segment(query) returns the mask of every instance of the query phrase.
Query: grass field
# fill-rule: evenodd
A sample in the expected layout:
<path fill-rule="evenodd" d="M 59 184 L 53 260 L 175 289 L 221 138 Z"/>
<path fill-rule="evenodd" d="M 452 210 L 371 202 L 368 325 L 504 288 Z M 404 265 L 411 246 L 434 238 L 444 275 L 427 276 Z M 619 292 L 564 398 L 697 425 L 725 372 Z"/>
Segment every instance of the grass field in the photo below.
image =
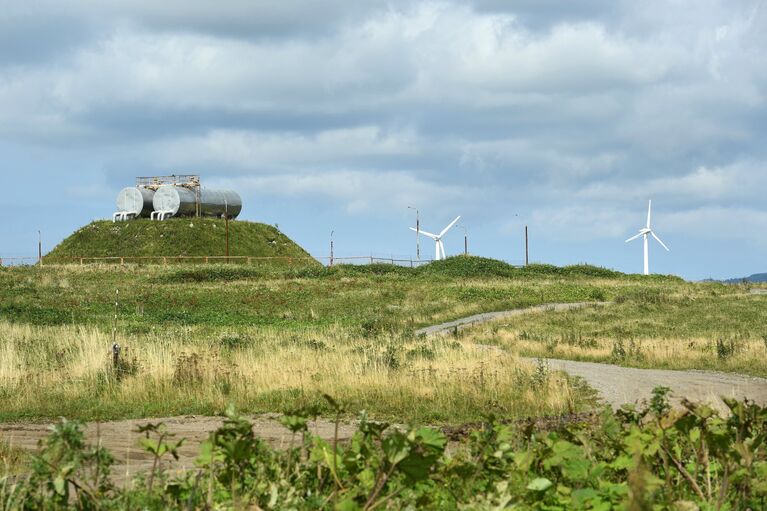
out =
<path fill-rule="evenodd" d="M 600 359 L 671 367 L 714 367 L 760 374 L 756 354 L 763 350 L 764 298 L 749 295 L 744 287 L 688 283 L 673 277 L 628 276 L 589 266 L 561 268 L 540 265 L 519 269 L 491 260 L 460 257 L 414 269 L 387 266 L 274 268 L 231 265 L 197 266 L 54 266 L 41 268 L 3 268 L 0 273 L 0 420 L 43 419 L 64 415 L 84 419 L 220 413 L 231 401 L 247 412 L 281 411 L 307 404 L 322 406 L 321 391 L 338 397 L 352 410 L 366 409 L 374 416 L 405 422 L 455 423 L 476 420 L 489 412 L 504 417 L 565 413 L 583 409 L 592 395 L 576 382 L 517 359 L 515 354 Z M 412 334 L 416 328 L 477 313 L 549 303 L 613 301 L 613 306 L 570 313 L 531 315 L 462 334 L 458 339 L 419 339 Z M 118 289 L 116 341 L 125 349 L 118 372 L 111 367 L 110 350 Z M 733 347 L 731 356 L 712 356 L 707 350 L 720 339 Z M 513 347 L 508 355 L 484 348 L 488 343 Z M 699 345 L 701 357 L 678 357 L 678 353 Z"/>

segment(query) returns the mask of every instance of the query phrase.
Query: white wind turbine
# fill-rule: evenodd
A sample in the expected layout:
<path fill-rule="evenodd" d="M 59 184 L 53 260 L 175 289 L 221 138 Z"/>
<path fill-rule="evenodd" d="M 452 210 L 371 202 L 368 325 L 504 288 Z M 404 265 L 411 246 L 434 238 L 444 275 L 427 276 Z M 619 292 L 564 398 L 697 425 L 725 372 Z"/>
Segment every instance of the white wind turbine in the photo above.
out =
<path fill-rule="evenodd" d="M 436 244 L 436 253 L 435 260 L 441 260 L 446 258 L 445 248 L 442 239 L 447 232 L 456 224 L 461 217 L 459 216 L 445 228 L 438 235 L 434 234 L 421 230 L 420 231 L 415 228 L 409 228 L 414 231 L 419 232 L 434 240 Z"/>
<path fill-rule="evenodd" d="M 644 275 L 649 275 L 649 254 L 648 239 L 650 235 L 668 251 L 670 250 L 654 232 L 651 227 L 651 201 L 650 199 L 648 206 L 647 224 L 645 228 L 640 229 L 638 234 L 626 240 L 627 243 L 643 236 L 644 248 Z"/>

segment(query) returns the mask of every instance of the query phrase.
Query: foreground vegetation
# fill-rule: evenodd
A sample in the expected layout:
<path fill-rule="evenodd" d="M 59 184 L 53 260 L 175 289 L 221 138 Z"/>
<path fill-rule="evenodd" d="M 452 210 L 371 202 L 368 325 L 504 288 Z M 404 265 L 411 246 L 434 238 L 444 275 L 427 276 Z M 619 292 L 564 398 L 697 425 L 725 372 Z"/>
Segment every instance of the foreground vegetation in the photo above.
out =
<path fill-rule="evenodd" d="M 361 416 L 357 432 L 349 443 L 328 442 L 307 432 L 307 418 L 317 412 L 306 409 L 282 419 L 298 438 L 295 447 L 276 451 L 254 436 L 251 424 L 230 410 L 223 425 L 203 443 L 195 468 L 173 476 L 162 463 L 175 456 L 181 440 L 169 436 L 160 423 L 141 427 L 142 444 L 154 463 L 151 469 L 125 488 L 117 488 L 110 477 L 113 458 L 101 445 L 87 445 L 79 425 L 65 421 L 56 426 L 31 462 L 29 476 L 0 478 L 0 500 L 4 509 L 177 509 L 503 509 L 540 510 L 675 509 L 679 510 L 764 509 L 767 498 L 766 409 L 746 402 L 726 401 L 732 415 L 724 420 L 708 407 L 687 403 L 684 410 L 671 410 L 666 399 L 668 389 L 657 388 L 649 406 L 641 411 L 629 407 L 617 413 L 606 410 L 597 423 L 571 426 L 548 433 L 505 425 L 491 419 L 459 445 L 449 449 L 447 437 L 431 428 L 395 429 Z M 340 405 L 327 396 L 328 404 L 340 414 Z"/>

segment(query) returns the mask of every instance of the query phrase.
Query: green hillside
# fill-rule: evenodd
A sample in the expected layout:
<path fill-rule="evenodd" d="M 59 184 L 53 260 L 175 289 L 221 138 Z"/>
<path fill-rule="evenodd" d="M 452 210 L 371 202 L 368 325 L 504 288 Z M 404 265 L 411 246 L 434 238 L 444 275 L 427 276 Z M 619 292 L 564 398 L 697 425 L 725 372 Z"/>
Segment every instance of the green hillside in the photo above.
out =
<path fill-rule="evenodd" d="M 226 228 L 224 220 L 209 218 L 178 218 L 159 222 L 142 219 L 126 222 L 96 221 L 80 229 L 64 240 L 44 258 L 48 262 L 74 257 L 135 257 L 158 256 L 226 256 Z M 230 241 L 230 255 L 255 257 L 280 256 L 299 258 L 311 257 L 306 251 L 274 227 L 269 225 L 244 221 L 229 221 Z"/>

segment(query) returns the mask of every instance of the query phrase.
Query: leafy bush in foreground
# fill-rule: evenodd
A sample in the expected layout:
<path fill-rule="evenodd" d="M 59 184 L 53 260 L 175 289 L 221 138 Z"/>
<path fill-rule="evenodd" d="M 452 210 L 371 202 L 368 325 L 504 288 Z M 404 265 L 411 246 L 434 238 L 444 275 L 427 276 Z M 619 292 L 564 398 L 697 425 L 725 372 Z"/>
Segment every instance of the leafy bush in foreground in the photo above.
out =
<path fill-rule="evenodd" d="M 283 417 L 283 422 L 300 440 L 286 450 L 274 450 L 254 435 L 251 423 L 229 410 L 223 425 L 202 444 L 196 470 L 174 478 L 163 469 L 163 459 L 176 456 L 182 441 L 172 440 L 161 424 L 142 427 L 142 444 L 154 461 L 149 473 L 141 475 L 129 489 L 119 489 L 110 483 L 111 456 L 103 448 L 86 445 L 80 427 L 65 421 L 56 426 L 32 463 L 32 473 L 25 478 L 0 480 L 0 496 L 4 509 L 58 509 L 72 506 L 82 509 L 242 509 L 522 509 L 526 510 L 763 509 L 767 499 L 767 457 L 765 453 L 767 410 L 751 403 L 726 400 L 732 416 L 723 419 L 707 406 L 685 402 L 683 409 L 671 409 L 667 400 L 668 389 L 658 388 L 647 409 L 626 408 L 616 413 L 606 410 L 597 425 L 572 425 L 548 434 L 489 421 L 449 454 L 447 439 L 440 431 L 428 428 L 399 429 L 367 420 L 364 412 L 352 440 L 344 445 L 308 434 L 308 411 Z M 340 412 L 338 405 L 329 397 L 328 402 Z"/>

